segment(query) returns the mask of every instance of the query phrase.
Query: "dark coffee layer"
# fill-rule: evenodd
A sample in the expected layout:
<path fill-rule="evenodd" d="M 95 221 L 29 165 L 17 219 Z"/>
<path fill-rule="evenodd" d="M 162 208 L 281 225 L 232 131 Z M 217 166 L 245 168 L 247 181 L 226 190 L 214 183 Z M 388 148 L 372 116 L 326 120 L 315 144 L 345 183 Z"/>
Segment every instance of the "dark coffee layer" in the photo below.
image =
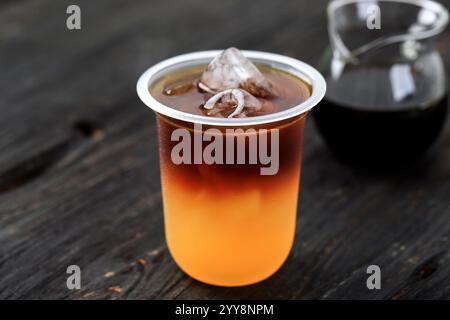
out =
<path fill-rule="evenodd" d="M 260 168 L 263 166 L 259 163 L 255 164 L 232 164 L 181 164 L 177 165 L 173 164 L 171 157 L 171 153 L 175 145 L 179 143 L 178 141 L 172 141 L 171 136 L 175 129 L 182 128 L 188 129 L 191 133 L 191 154 L 195 154 L 194 145 L 194 124 L 178 121 L 174 121 L 163 116 L 158 116 L 157 119 L 159 138 L 161 167 L 162 171 L 169 175 L 179 183 L 186 184 L 195 188 L 195 186 L 209 183 L 212 177 L 221 181 L 221 185 L 226 185 L 230 188 L 238 188 L 244 182 L 254 184 L 255 187 L 260 184 L 281 182 L 290 177 L 299 170 L 301 157 L 301 152 L 303 140 L 303 134 L 306 116 L 302 115 L 292 119 L 269 124 L 265 125 L 264 129 L 268 129 L 269 134 L 271 129 L 277 129 L 279 133 L 279 170 L 276 175 L 260 175 Z M 245 144 L 245 158 L 248 162 L 249 156 L 249 141 L 246 137 Z M 268 150 L 271 150 L 271 138 L 269 135 L 268 140 Z M 227 150 L 224 143 L 223 150 L 224 157 L 227 157 Z M 258 136 L 258 130 L 263 128 L 255 127 L 251 127 L 256 131 L 255 135 Z M 202 142 L 202 149 L 210 142 Z M 240 127 L 239 129 L 246 131 L 249 127 Z M 225 132 L 228 128 L 223 127 L 219 130 Z M 207 126 L 202 126 L 203 130 L 207 129 Z M 236 151 L 233 156 L 236 157 Z M 234 136 L 235 141 L 238 139 Z"/>

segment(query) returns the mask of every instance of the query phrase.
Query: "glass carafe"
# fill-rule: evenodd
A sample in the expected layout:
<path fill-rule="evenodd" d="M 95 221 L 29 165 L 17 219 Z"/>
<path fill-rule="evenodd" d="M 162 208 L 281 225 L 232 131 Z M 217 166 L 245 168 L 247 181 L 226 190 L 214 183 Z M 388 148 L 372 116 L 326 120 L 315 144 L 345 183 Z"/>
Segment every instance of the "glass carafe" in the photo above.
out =
<path fill-rule="evenodd" d="M 333 152 L 341 159 L 366 163 L 386 164 L 413 159 L 422 154 L 431 146 L 438 136 L 445 122 L 447 109 L 447 88 L 445 70 L 442 59 L 437 49 L 437 39 L 448 23 L 448 12 L 440 3 L 427 0 L 337 0 L 329 2 L 328 11 L 328 26 L 331 45 L 324 55 L 319 66 L 327 81 L 327 93 L 324 101 L 314 112 L 317 127 Z"/>

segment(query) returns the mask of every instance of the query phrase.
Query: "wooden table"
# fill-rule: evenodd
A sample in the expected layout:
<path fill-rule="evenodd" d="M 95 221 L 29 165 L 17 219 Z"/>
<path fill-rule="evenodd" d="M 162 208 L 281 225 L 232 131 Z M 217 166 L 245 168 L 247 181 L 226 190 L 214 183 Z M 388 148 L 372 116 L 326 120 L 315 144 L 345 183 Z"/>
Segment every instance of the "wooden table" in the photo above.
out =
<path fill-rule="evenodd" d="M 0 10 L 0 298 L 5 299 L 156 299 L 224 298 L 299 299 L 307 298 L 334 299 L 360 298 L 367 299 L 450 298 L 450 130 L 448 126 L 424 162 L 387 173 L 357 170 L 339 163 L 329 153 L 310 120 L 306 129 L 299 214 L 295 243 L 289 259 L 278 273 L 260 284 L 241 288 L 217 288 L 194 281 L 176 267 L 165 246 L 154 114 L 138 100 L 135 89 L 136 79 L 146 68 L 163 59 L 186 52 L 235 46 L 241 48 L 281 53 L 315 64 L 327 44 L 325 1 L 236 1 L 156 1 L 76 0 L 82 11 L 82 30 L 70 32 L 66 27 L 66 7 L 74 1 L 2 1 Z M 366 289 L 366 267 L 372 264 L 380 265 L 382 273 L 382 290 Z M 66 268 L 74 263 L 82 269 L 81 290 L 68 290 Z M 450 67 L 450 34 L 448 30 L 441 39 L 441 49 Z"/>

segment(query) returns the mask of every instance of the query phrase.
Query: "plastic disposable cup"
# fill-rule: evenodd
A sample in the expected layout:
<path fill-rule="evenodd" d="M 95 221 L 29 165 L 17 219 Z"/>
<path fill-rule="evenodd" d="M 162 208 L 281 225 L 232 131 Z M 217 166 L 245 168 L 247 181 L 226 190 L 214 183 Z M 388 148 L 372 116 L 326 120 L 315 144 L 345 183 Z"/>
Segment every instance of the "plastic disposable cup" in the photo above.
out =
<path fill-rule="evenodd" d="M 240 286 L 258 282 L 268 277 L 278 270 L 286 259 L 291 249 L 295 232 L 304 128 L 308 112 L 322 100 L 326 90 L 325 81 L 318 71 L 303 62 L 282 55 L 252 51 L 242 51 L 252 62 L 282 71 L 302 80 L 311 87 L 311 96 L 300 104 L 279 112 L 261 116 L 241 118 L 218 118 L 187 113 L 160 103 L 151 93 L 152 85 L 164 77 L 184 69 L 207 64 L 222 51 L 204 51 L 182 55 L 160 62 L 143 73 L 137 84 L 138 94 L 142 101 L 156 113 L 166 240 L 171 255 L 180 268 L 193 278 L 209 284 L 224 286 Z M 253 151 L 252 142 L 261 140 L 262 132 L 266 133 L 267 149 L 278 153 L 276 173 L 262 174 L 262 163 L 249 163 Z M 172 152 L 179 142 L 173 135 L 179 128 L 189 133 L 192 158 L 198 157 L 190 163 L 179 163 L 174 160 Z M 201 153 L 210 142 L 218 139 L 224 139 L 224 159 L 235 160 L 222 163 L 207 163 Z M 230 154 L 230 150 L 225 147 L 227 141 L 243 141 L 246 150 L 244 163 L 237 163 L 237 154 Z"/>

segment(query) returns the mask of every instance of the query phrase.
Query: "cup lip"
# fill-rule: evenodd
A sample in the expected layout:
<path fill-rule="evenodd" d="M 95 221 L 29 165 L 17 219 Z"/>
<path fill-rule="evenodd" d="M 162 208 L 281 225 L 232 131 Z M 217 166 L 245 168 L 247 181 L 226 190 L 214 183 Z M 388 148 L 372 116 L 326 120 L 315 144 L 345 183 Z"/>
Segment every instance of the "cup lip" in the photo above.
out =
<path fill-rule="evenodd" d="M 276 122 L 288 119 L 304 113 L 310 110 L 320 102 L 324 96 L 326 91 L 326 82 L 322 75 L 313 67 L 299 60 L 278 54 L 257 51 L 245 50 L 240 51 L 253 62 L 266 64 L 278 69 L 292 74 L 300 78 L 311 86 L 312 90 L 310 97 L 301 103 L 285 110 L 266 115 L 243 118 L 218 118 L 192 114 L 175 109 L 165 105 L 152 96 L 149 89 L 152 84 L 166 74 L 178 69 L 201 64 L 207 64 L 224 50 L 208 50 L 179 55 L 162 61 L 147 69 L 139 78 L 136 87 L 138 95 L 144 104 L 156 112 L 174 119 L 206 125 L 221 126 L 246 126 L 257 125 Z"/>

